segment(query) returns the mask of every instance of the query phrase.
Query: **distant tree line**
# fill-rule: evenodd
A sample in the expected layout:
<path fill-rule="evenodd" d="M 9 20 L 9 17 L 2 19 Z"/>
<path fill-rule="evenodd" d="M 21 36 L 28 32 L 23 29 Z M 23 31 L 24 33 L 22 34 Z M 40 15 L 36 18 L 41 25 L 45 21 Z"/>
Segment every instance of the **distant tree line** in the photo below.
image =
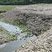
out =
<path fill-rule="evenodd" d="M 24 5 L 29 4 L 40 3 L 52 3 L 52 0 L 0 0 L 0 4 L 5 5 L 3 4 L 8 5 L 6 4 L 10 5 L 8 4 L 13 5 L 21 5 L 19 4 L 23 5 L 26 4 Z"/>

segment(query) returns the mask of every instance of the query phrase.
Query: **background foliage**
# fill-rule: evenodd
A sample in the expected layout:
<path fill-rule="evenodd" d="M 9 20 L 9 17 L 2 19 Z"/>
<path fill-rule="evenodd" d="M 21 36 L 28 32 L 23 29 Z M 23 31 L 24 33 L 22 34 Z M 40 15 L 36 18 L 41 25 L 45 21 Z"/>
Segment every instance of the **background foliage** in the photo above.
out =
<path fill-rule="evenodd" d="M 7 4 L 13 5 L 12 4 L 14 5 L 17 4 L 15 5 L 19 4 L 17 5 L 24 4 L 28 4 L 39 3 L 52 3 L 52 0 L 0 0 L 0 4 L 4 5 L 4 4 L 8 5 Z"/>

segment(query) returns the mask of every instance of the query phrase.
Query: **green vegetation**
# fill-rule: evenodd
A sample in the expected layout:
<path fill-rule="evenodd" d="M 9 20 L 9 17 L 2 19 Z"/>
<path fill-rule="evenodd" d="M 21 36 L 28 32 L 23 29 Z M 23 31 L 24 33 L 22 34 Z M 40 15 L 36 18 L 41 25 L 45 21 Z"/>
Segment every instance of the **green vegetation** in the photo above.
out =
<path fill-rule="evenodd" d="M 28 4 L 39 3 L 52 3 L 52 0 L 0 0 L 0 4 L 5 5 L 3 4 L 8 5 L 16 5 L 19 4 L 17 5 L 24 4 Z"/>
<path fill-rule="evenodd" d="M 17 40 L 17 39 L 16 35 L 8 35 L 8 38 L 6 38 L 10 41 L 12 41 Z"/>
<path fill-rule="evenodd" d="M 4 4 L 2 5 L 7 4 L 12 4 L 10 5 L 15 4 L 13 5 L 18 4 L 28 4 L 29 0 L 0 0 L 0 4 Z"/>
<path fill-rule="evenodd" d="M 3 6 L 0 5 L 0 11 L 9 11 L 15 8 L 15 6 L 9 6 L 11 5 Z"/>

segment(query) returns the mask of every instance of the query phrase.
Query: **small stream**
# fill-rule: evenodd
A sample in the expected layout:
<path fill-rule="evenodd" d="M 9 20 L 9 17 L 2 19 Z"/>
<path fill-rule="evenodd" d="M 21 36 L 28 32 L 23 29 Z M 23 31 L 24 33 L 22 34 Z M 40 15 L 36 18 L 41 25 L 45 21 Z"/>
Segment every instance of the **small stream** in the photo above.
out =
<path fill-rule="evenodd" d="M 6 30 L 11 33 L 17 33 L 17 32 L 19 33 L 23 30 L 19 30 L 21 29 L 17 26 L 12 25 L 8 23 L 0 22 L 0 26 L 4 28 Z"/>
<path fill-rule="evenodd" d="M 18 48 L 25 43 L 31 39 L 30 37 L 24 38 L 26 37 L 20 37 L 22 38 L 15 41 L 12 41 L 8 43 L 1 45 L 0 46 L 0 52 L 12 52 L 17 48 Z M 17 26 L 12 25 L 7 23 L 1 22 L 0 21 L 0 26 L 4 28 L 6 30 L 11 33 L 21 33 L 22 30 Z"/>
<path fill-rule="evenodd" d="M 13 52 L 13 51 L 17 49 L 15 48 L 18 48 L 25 43 L 30 40 L 29 36 L 28 38 L 23 38 L 20 40 L 14 41 L 6 44 L 5 47 L 1 48 L 0 47 L 0 52 Z"/>

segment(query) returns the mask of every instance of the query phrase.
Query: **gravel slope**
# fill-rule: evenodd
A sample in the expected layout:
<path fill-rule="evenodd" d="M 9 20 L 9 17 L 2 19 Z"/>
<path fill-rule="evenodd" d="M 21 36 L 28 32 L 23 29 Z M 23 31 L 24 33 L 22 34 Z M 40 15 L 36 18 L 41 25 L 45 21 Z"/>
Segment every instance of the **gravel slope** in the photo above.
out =
<path fill-rule="evenodd" d="M 49 30 L 43 34 L 39 36 L 36 40 L 32 40 L 23 45 L 18 49 L 17 48 L 16 52 L 52 52 L 52 28 L 51 26 L 50 30 Z"/>

